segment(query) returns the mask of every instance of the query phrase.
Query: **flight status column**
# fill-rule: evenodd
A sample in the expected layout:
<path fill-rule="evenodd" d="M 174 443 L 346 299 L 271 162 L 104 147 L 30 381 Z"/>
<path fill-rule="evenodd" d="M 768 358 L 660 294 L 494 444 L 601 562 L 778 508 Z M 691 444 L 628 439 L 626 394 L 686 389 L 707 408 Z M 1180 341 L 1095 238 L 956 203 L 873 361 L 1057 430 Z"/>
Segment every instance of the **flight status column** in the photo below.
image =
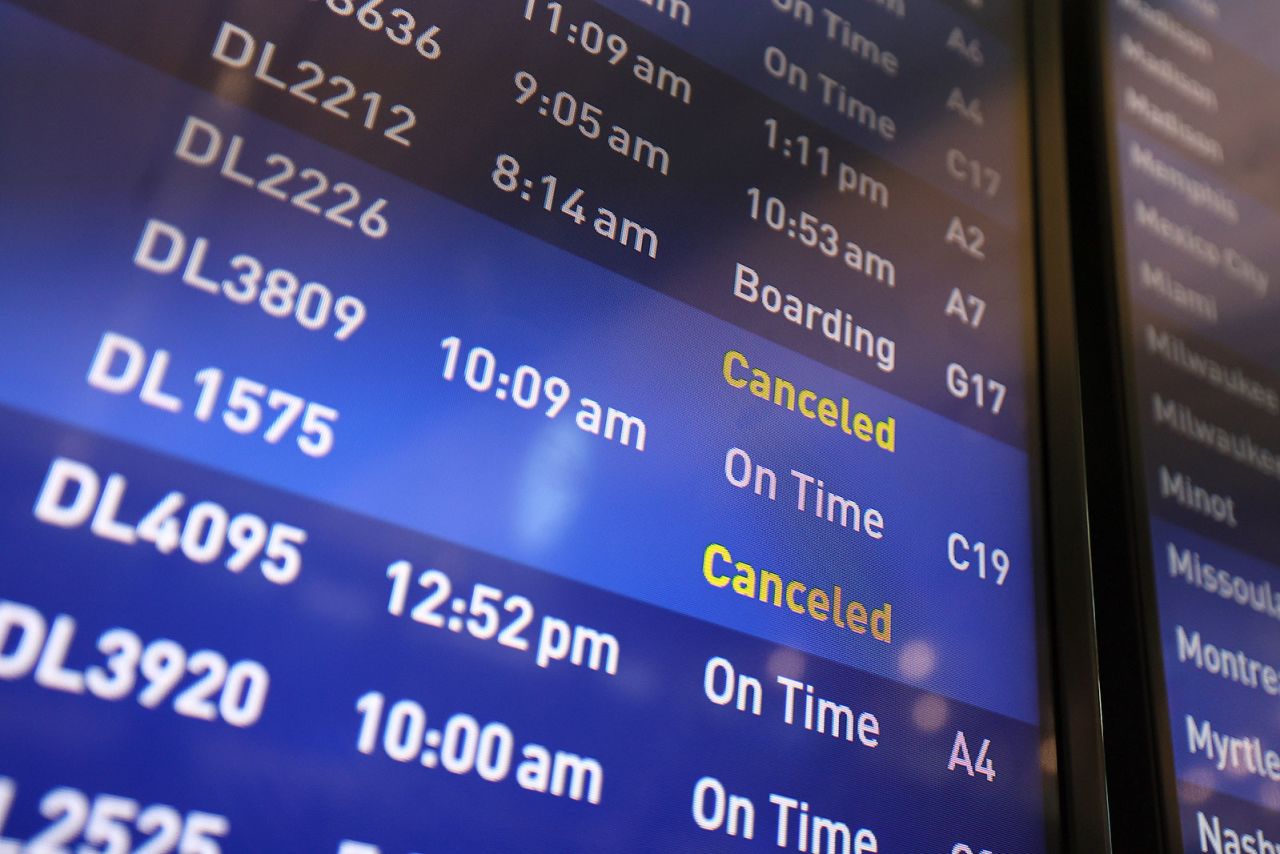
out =
<path fill-rule="evenodd" d="M 1280 13 L 1267 8 L 1236 9 L 1210 0 L 1117 0 L 1110 8 L 1110 40 L 1116 159 L 1120 167 L 1134 388 L 1131 409 L 1140 429 L 1170 730 L 1185 851 L 1268 851 L 1280 841 L 1280 723 L 1275 706 L 1280 689 L 1276 647 L 1280 609 L 1280 541 L 1274 521 L 1280 468 L 1280 339 L 1274 334 L 1278 308 L 1274 277 L 1280 270 L 1275 238 L 1280 222 L 1274 154 L 1280 131 L 1270 94 L 1280 80 L 1280 64 L 1266 40 L 1280 25 Z"/>
<path fill-rule="evenodd" d="M 302 0 L 265 4 L 0 1 L 0 71 L 25 84 L 0 90 L 0 237 L 8 306 L 0 321 L 0 530 L 9 546 L 0 575 L 0 853 L 84 852 L 752 851 L 997 853 L 1050 851 L 1053 747 L 1044 696 L 1029 133 L 1022 6 L 989 0 L 506 0 L 484 6 L 440 0 Z"/>

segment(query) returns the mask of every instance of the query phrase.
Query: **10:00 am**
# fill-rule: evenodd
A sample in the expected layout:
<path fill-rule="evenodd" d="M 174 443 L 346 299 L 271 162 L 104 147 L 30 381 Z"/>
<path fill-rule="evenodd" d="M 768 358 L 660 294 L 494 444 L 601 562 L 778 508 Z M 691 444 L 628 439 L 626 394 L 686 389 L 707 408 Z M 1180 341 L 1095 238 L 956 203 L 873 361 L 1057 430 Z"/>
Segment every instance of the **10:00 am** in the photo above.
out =
<path fill-rule="evenodd" d="M 604 784 L 604 769 L 597 759 L 532 743 L 518 745 L 510 726 L 496 721 L 481 725 L 471 714 L 455 713 L 439 729 L 428 726 L 428 714 L 420 703 L 409 699 L 399 700 L 387 708 L 386 697 L 379 691 L 369 691 L 358 698 L 355 708 L 362 718 L 356 748 L 365 755 L 381 753 L 400 763 L 416 762 L 426 769 L 442 768 L 452 774 L 465 775 L 475 774 L 489 783 L 501 783 L 514 773 L 516 783 L 525 790 L 592 804 L 601 803 Z"/>

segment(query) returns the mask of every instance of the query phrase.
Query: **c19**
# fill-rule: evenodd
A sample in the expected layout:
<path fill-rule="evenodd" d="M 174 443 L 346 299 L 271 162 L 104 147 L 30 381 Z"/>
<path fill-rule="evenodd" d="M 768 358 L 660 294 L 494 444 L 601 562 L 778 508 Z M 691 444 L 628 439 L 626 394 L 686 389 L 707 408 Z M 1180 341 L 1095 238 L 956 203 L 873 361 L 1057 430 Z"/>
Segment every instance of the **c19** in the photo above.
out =
<path fill-rule="evenodd" d="M 947 549 L 949 562 L 955 570 L 962 572 L 976 566 L 979 578 L 984 580 L 988 579 L 988 568 L 994 571 L 996 586 L 1004 586 L 1012 563 L 1007 552 L 999 548 L 992 548 L 983 541 L 972 542 L 963 534 L 954 531 L 948 536 Z"/>

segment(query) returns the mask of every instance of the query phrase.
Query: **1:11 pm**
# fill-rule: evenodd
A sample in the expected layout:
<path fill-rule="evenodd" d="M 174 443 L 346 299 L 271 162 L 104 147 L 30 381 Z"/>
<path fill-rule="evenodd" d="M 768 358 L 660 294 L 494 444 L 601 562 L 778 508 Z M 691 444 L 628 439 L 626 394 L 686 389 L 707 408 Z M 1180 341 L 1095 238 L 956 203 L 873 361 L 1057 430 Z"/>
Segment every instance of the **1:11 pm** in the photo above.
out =
<path fill-rule="evenodd" d="M 767 118 L 764 122 L 768 136 L 768 145 L 770 150 L 777 150 L 781 147 L 785 156 L 789 158 L 795 145 L 797 162 L 803 167 L 809 167 L 812 156 L 822 177 L 829 177 L 830 159 L 830 149 L 824 145 L 812 146 L 809 136 L 802 134 L 791 137 L 781 137 L 779 131 L 779 121 L 773 118 Z"/>

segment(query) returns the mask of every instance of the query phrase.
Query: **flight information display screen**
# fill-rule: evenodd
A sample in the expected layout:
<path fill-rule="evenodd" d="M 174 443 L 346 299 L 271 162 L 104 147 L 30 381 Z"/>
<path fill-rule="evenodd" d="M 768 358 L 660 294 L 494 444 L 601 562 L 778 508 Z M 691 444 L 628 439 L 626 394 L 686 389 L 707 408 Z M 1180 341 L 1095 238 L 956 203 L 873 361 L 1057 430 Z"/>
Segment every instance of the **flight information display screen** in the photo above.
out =
<path fill-rule="evenodd" d="M 1021 853 L 1051 850 L 1054 752 L 1044 660 L 1035 303 L 1025 9 L 1004 0 L 296 0 L 273 2 L 2 0 L 0 33 L 0 254 L 6 303 L 0 329 L 0 852 L 138 852 L 727 851 Z"/>
<path fill-rule="evenodd" d="M 1132 410 L 1150 519 L 1151 579 L 1158 616 L 1158 646 L 1167 698 L 1168 734 L 1184 850 L 1202 852 L 1263 852 L 1280 843 L 1280 657 L 1280 528 L 1276 523 L 1280 469 L 1280 304 L 1270 284 L 1280 261 L 1280 173 L 1274 156 L 1280 137 L 1275 95 L 1280 69 L 1273 36 L 1280 31 L 1280 9 L 1267 4 L 1234 5 L 1203 0 L 1115 0 L 1109 10 L 1112 117 L 1127 298 Z"/>

